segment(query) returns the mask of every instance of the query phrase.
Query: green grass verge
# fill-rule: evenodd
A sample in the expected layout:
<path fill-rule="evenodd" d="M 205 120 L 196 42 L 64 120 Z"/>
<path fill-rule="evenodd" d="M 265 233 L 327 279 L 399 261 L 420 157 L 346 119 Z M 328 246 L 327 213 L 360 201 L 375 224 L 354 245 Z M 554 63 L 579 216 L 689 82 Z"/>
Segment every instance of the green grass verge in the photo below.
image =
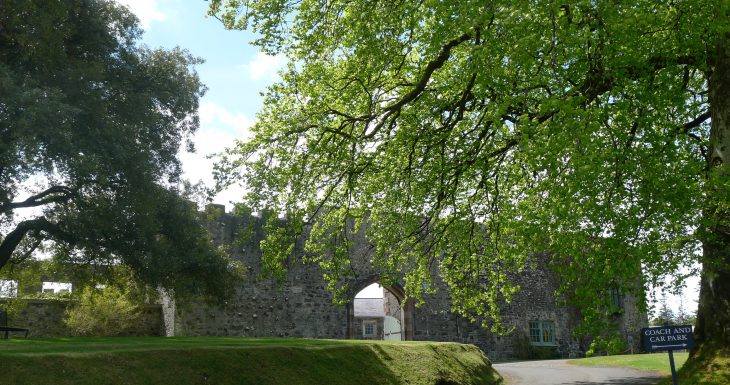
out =
<path fill-rule="evenodd" d="M 707 345 L 700 348 L 695 357 L 687 361 L 685 365 L 679 370 L 678 377 L 678 382 L 682 385 L 726 385 L 730 384 L 730 347 L 718 345 Z M 672 385 L 671 379 L 665 379 L 659 385 Z"/>
<path fill-rule="evenodd" d="M 285 339 L 257 339 L 226 337 L 200 337 L 180 338 L 148 337 L 119 337 L 115 338 L 77 338 L 0 340 L 1 382 L 19 384 L 110 384 L 173 384 L 177 385 L 230 384 L 449 384 L 498 384 L 503 381 L 484 354 L 475 346 L 452 343 Z"/>
<path fill-rule="evenodd" d="M 609 366 L 628 367 L 643 370 L 655 371 L 667 376 L 671 375 L 668 353 L 664 352 L 662 353 L 625 355 L 620 355 L 593 357 L 573 360 L 569 360 L 568 363 L 583 366 Z M 675 367 L 678 369 L 684 364 L 688 357 L 688 353 L 674 352 Z"/>
<path fill-rule="evenodd" d="M 683 385 L 730 385 L 730 348 L 723 346 L 716 346 L 708 345 L 701 348 L 694 359 L 688 359 L 688 353 L 675 353 L 675 364 L 678 370 L 678 382 Z M 572 360 L 567 361 L 572 364 L 586 366 L 617 366 L 656 371 L 666 376 L 670 376 L 668 353 L 607 356 Z M 661 381 L 659 385 L 671 385 L 673 380 L 669 377 Z"/>

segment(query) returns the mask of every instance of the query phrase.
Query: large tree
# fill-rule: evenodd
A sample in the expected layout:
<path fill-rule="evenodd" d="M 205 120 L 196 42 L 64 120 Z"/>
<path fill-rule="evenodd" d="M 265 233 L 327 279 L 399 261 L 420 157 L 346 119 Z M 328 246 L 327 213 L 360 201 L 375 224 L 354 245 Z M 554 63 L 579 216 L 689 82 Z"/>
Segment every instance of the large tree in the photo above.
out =
<path fill-rule="evenodd" d="M 226 255 L 214 247 L 192 204 L 182 198 L 175 188 L 179 183 L 181 167 L 177 154 L 181 144 L 198 126 L 197 107 L 204 88 L 192 67 L 201 61 L 181 49 L 166 50 L 146 48 L 138 42 L 141 32 L 136 18 L 125 8 L 105 0 L 35 1 L 3 0 L 0 4 L 0 268 L 28 257 L 40 246 L 61 259 L 72 263 L 127 264 L 147 284 L 175 289 L 177 293 L 220 295 L 227 293 L 234 271 Z"/>
<path fill-rule="evenodd" d="M 246 201 L 256 209 L 268 208 L 314 227 L 307 246 L 321 263 L 332 281 L 347 273 L 347 220 L 369 221 L 368 234 L 375 247 L 373 262 L 394 274 L 405 270 L 407 295 L 416 298 L 427 288 L 434 265 L 451 288 L 455 310 L 499 322 L 500 306 L 517 290 L 510 275 L 546 258 L 562 279 L 558 296 L 578 305 L 588 324 L 599 324 L 611 306 L 606 290 L 616 286 L 643 299 L 648 288 L 672 283 L 673 274 L 700 261 L 702 282 L 696 339 L 729 342 L 730 306 L 730 165 L 730 3 L 726 0 L 644 1 L 430 1 L 212 1 L 210 12 L 231 28 L 250 28 L 262 36 L 255 43 L 271 54 L 286 55 L 291 61 L 280 82 L 269 88 L 251 140 L 230 150 L 219 167 L 218 177 L 223 184 L 243 180 L 250 190 Z M 267 243 L 266 259 L 279 260 L 287 254 Z M 284 232 L 275 232 L 278 241 L 286 238 Z"/>

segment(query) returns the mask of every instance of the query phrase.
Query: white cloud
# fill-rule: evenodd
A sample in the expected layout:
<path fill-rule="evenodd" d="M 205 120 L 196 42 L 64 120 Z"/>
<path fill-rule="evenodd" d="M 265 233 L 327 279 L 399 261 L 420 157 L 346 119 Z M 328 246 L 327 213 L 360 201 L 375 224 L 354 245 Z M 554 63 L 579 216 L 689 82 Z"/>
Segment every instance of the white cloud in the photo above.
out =
<path fill-rule="evenodd" d="M 218 104 L 211 102 L 203 102 L 199 110 L 201 126 L 192 139 L 196 149 L 196 153 L 188 153 L 182 149 L 179 154 L 183 164 L 183 177 L 194 183 L 201 181 L 208 187 L 212 187 L 215 183 L 212 174 L 215 159 L 208 159 L 208 156 L 223 152 L 226 148 L 235 145 L 235 140 L 242 140 L 252 137 L 249 129 L 255 121 L 240 113 L 233 113 Z M 229 201 L 239 201 L 243 193 L 243 189 L 237 186 L 233 186 L 214 197 L 214 203 L 226 204 L 230 208 Z"/>
<path fill-rule="evenodd" d="M 238 139 L 246 139 L 250 137 L 250 133 L 249 128 L 253 125 L 254 121 L 241 113 L 233 113 L 221 106 L 213 102 L 202 102 L 199 111 L 201 127 L 201 130 L 206 130 L 223 131 L 235 136 Z"/>
<path fill-rule="evenodd" d="M 157 0 L 116 0 L 117 2 L 126 6 L 139 18 L 143 29 L 149 29 L 152 22 L 159 21 L 164 21 L 167 19 L 167 15 L 158 9 Z"/>
<path fill-rule="evenodd" d="M 278 78 L 277 72 L 285 65 L 285 59 L 281 56 L 272 56 L 258 51 L 255 58 L 241 67 L 248 71 L 249 75 L 252 80 L 264 80 L 273 81 Z"/>

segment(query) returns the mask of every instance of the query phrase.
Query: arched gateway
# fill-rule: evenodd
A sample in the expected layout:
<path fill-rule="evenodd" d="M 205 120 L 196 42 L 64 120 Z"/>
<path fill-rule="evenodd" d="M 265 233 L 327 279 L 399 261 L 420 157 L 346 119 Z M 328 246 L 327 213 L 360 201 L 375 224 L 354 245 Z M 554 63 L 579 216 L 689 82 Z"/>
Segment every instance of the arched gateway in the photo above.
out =
<path fill-rule="evenodd" d="M 383 306 L 388 307 L 388 298 L 393 298 L 397 303 L 398 311 L 384 312 L 383 317 L 382 333 L 378 334 L 375 339 L 406 340 L 414 340 L 413 316 L 415 308 L 412 301 L 405 301 L 405 290 L 398 284 L 387 285 L 382 285 L 383 289 L 387 292 L 384 297 L 386 300 Z M 356 300 L 355 295 L 363 289 L 373 283 L 379 283 L 377 279 L 361 280 L 354 286 L 350 296 L 350 300 L 346 306 L 347 326 L 346 337 L 349 339 L 360 339 L 364 333 L 360 333 L 358 326 L 363 326 L 356 322 L 357 315 L 355 310 Z"/>
<path fill-rule="evenodd" d="M 261 270 L 259 243 L 264 237 L 262 219 L 254 216 L 235 216 L 221 212 L 217 220 L 207 223 L 217 243 L 229 247 L 233 255 L 249 268 L 249 276 L 239 289 L 236 297 L 223 306 L 213 306 L 195 303 L 176 303 L 168 299 L 163 304 L 166 333 L 170 335 L 215 335 L 260 337 L 355 338 L 355 313 L 353 303 L 356 292 L 381 279 L 370 263 L 371 248 L 363 234 L 356 234 L 353 238 L 351 261 L 353 275 L 346 284 L 351 291 L 349 304 L 345 306 L 334 305 L 318 265 L 301 263 L 301 258 L 292 257 L 288 262 L 286 275 L 280 284 L 270 280 L 258 280 Z M 452 313 L 449 290 L 434 273 L 435 293 L 424 295 L 424 304 L 416 309 L 411 301 L 406 302 L 399 316 L 391 316 L 401 323 L 402 340 L 450 341 L 476 344 L 492 359 L 519 357 L 525 340 L 544 348 L 553 349 L 556 356 L 577 356 L 583 348 L 570 334 L 576 323 L 575 312 L 557 305 L 552 295 L 556 286 L 554 274 L 544 270 L 528 270 L 516 277 L 522 289 L 505 310 L 502 319 L 516 330 L 509 336 L 497 336 L 464 318 Z M 623 337 L 635 336 L 646 322 L 646 315 L 638 312 L 633 298 L 627 297 L 622 300 L 623 312 L 616 316 Z M 404 292 L 402 287 L 396 284 L 385 287 L 399 304 L 403 304 Z M 244 241 L 239 240 L 242 232 L 251 235 Z M 548 329 L 551 333 L 539 333 L 537 328 Z M 544 336 L 538 341 L 532 341 L 533 336 Z M 299 245 L 294 253 L 302 253 Z"/>

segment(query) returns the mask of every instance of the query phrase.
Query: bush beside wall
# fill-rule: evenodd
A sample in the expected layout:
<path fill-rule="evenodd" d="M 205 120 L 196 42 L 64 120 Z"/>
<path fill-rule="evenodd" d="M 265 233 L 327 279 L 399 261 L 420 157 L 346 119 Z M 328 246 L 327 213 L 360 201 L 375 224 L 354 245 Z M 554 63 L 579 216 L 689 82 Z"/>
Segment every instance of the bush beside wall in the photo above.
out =
<path fill-rule="evenodd" d="M 0 299 L 0 308 L 6 308 L 11 302 L 19 301 L 21 306 L 17 306 L 18 311 L 8 314 L 8 326 L 23 327 L 30 329 L 29 338 L 48 337 L 66 337 L 76 334 L 64 323 L 67 309 L 75 304 L 75 301 L 63 299 Z M 159 336 L 164 335 L 164 326 L 162 315 L 161 305 L 140 305 L 140 316 L 136 324 L 132 325 L 124 335 L 143 336 Z"/>

